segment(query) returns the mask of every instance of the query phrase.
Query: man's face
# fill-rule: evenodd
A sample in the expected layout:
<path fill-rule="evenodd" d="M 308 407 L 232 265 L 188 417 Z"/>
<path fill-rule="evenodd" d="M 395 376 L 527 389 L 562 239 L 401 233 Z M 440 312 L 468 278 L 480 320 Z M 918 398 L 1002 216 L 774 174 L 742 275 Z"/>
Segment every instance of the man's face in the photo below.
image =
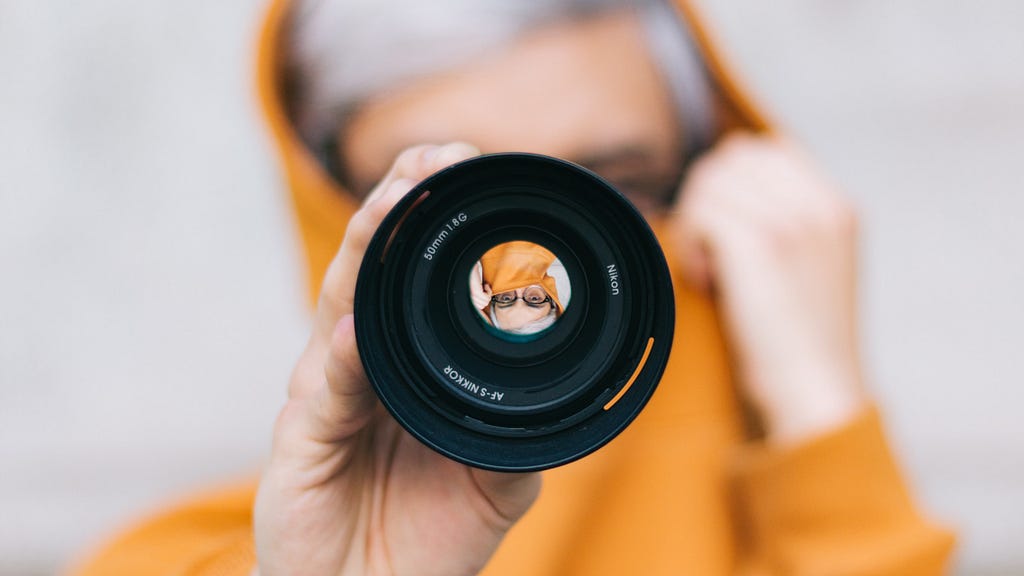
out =
<path fill-rule="evenodd" d="M 523 37 L 493 57 L 439 76 L 417 81 L 369 100 L 347 123 L 340 137 L 343 163 L 356 194 L 364 194 L 383 176 L 392 160 L 403 148 L 416 144 L 467 141 L 485 153 L 510 151 L 533 152 L 569 159 L 594 170 L 619 187 L 647 215 L 658 211 L 660 202 L 678 182 L 682 151 L 677 116 L 665 85 L 646 46 L 641 25 L 631 12 L 614 12 L 591 19 L 554 25 Z"/>

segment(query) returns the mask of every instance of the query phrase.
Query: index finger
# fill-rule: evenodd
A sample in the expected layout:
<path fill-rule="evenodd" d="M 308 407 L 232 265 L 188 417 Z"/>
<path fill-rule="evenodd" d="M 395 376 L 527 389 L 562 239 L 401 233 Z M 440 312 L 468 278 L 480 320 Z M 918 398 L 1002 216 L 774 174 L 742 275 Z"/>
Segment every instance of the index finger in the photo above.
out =
<path fill-rule="evenodd" d="M 366 199 L 361 207 L 349 221 L 341 247 L 329 266 L 322 284 L 311 344 L 328 345 L 336 324 L 344 315 L 352 313 L 356 280 L 362 259 L 371 238 L 386 215 L 403 196 L 422 179 L 449 165 L 476 156 L 481 152 L 467 143 L 453 143 L 442 146 L 421 145 L 406 149 L 396 159 L 388 173 Z"/>

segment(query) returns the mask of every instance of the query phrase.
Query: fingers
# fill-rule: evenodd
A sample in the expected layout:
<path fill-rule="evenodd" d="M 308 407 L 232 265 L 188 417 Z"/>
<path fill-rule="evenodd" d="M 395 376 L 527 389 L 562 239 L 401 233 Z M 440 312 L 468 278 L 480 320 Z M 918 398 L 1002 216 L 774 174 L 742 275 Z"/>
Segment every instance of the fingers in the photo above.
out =
<path fill-rule="evenodd" d="M 448 165 L 478 154 L 476 149 L 467 144 L 457 143 L 444 146 L 419 146 L 407 149 L 398 156 L 392 167 L 349 222 L 344 239 L 326 274 L 310 341 L 297 365 L 289 386 L 290 403 L 282 413 L 279 436 L 283 438 L 300 438 L 321 443 L 331 443 L 341 441 L 363 426 L 371 415 L 376 404 L 375 397 L 367 382 L 358 353 L 352 319 L 352 304 L 359 267 L 369 241 L 387 213 L 417 182 Z"/>
<path fill-rule="evenodd" d="M 714 272 L 728 251 L 759 249 L 784 250 L 813 236 L 850 235 L 857 219 L 852 207 L 833 184 L 828 182 L 814 169 L 805 153 L 792 143 L 779 138 L 740 134 L 728 137 L 709 154 L 695 163 L 685 182 L 673 229 L 687 279 L 698 288 L 705 289 L 711 285 Z"/>
<path fill-rule="evenodd" d="M 343 315 L 351 313 L 358 270 L 369 241 L 385 216 L 398 201 L 420 180 L 449 165 L 479 155 L 479 150 L 466 143 L 454 143 L 443 146 L 418 146 L 407 149 L 398 156 L 388 173 L 370 194 L 348 224 L 342 245 L 327 271 L 321 290 L 321 295 L 314 327 L 314 337 L 321 344 L 328 342 L 335 325 Z"/>
<path fill-rule="evenodd" d="M 376 397 L 368 383 L 358 356 L 352 315 L 346 315 L 338 323 L 331 339 L 325 361 L 320 364 L 320 370 L 303 370 L 304 366 L 312 366 L 308 353 L 300 360 L 291 387 L 296 388 L 297 382 L 302 382 L 301 393 L 293 393 L 278 417 L 274 429 L 273 458 L 280 462 L 287 462 L 302 469 L 316 469 L 319 478 L 331 474 L 336 467 L 343 465 L 349 452 L 341 449 L 343 443 L 363 428 L 372 417 L 376 406 Z"/>
<path fill-rule="evenodd" d="M 856 300 L 856 233 L 854 212 L 837 188 L 819 173 L 801 150 L 783 139 L 747 136 L 729 137 L 693 166 L 685 183 L 674 229 L 687 278 L 699 287 L 713 286 L 746 391 L 765 415 L 771 437 L 788 441 L 824 430 L 852 414 L 859 405 L 860 366 L 857 345 Z"/>
<path fill-rule="evenodd" d="M 337 324 L 331 339 L 328 358 L 325 364 L 323 381 L 311 397 L 307 407 L 307 437 L 320 443 L 334 443 L 344 440 L 363 427 L 372 414 L 377 400 L 368 382 L 358 355 L 354 330 L 353 316 L 349 314 L 342 317 Z"/>
<path fill-rule="evenodd" d="M 742 163 L 735 160 L 736 153 L 723 144 L 695 163 L 686 178 L 677 211 L 674 217 L 678 225 L 673 227 L 675 243 L 680 249 L 681 262 L 686 278 L 698 289 L 707 290 L 712 287 L 716 265 L 714 261 L 721 258 L 721 249 L 731 246 L 730 237 L 744 232 L 740 215 L 734 208 L 743 203 L 733 197 L 737 189 L 744 193 L 758 189 L 748 171 L 743 170 Z M 762 203 L 763 199 L 754 201 Z"/>

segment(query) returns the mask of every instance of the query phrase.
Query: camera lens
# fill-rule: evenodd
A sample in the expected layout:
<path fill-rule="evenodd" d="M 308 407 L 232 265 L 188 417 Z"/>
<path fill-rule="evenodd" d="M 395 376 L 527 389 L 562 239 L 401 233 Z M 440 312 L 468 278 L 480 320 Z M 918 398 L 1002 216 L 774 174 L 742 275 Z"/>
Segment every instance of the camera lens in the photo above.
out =
<path fill-rule="evenodd" d="M 370 242 L 359 272 L 354 306 L 357 343 L 367 376 L 385 407 L 409 433 L 441 454 L 474 467 L 505 471 L 541 470 L 576 460 L 608 442 L 634 419 L 656 389 L 669 355 L 674 325 L 674 297 L 664 256 L 646 221 L 621 194 L 594 173 L 565 161 L 533 154 L 496 154 L 474 158 L 441 171 L 420 183 L 390 211 Z"/>

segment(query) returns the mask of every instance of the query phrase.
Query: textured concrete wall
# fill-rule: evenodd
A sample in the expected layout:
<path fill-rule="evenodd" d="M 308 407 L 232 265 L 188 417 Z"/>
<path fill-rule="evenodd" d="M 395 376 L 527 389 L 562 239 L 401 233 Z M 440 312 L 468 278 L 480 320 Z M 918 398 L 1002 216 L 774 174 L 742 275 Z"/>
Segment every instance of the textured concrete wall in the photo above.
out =
<path fill-rule="evenodd" d="M 254 1 L 133 2 L 114 0 L 71 3 L 0 1 L 0 511 L 0 574 L 47 574 L 125 520 L 201 485 L 254 471 L 266 453 L 271 422 L 305 331 L 298 253 L 271 152 L 257 120 L 250 88 L 250 49 L 259 7 Z M 1024 209 L 1024 4 L 1013 0 L 937 1 L 833 0 L 705 1 L 754 89 L 794 133 L 805 140 L 860 204 L 865 221 L 865 312 L 874 384 L 890 418 L 893 437 L 923 501 L 941 518 L 959 525 L 964 533 L 958 573 L 1017 574 L 1024 572 L 1024 553 L 1018 543 L 1024 526 L 1024 422 L 1017 416 L 1024 401 L 1024 371 L 1017 352 L 1024 343 L 1024 231 L 1017 222 Z"/>

